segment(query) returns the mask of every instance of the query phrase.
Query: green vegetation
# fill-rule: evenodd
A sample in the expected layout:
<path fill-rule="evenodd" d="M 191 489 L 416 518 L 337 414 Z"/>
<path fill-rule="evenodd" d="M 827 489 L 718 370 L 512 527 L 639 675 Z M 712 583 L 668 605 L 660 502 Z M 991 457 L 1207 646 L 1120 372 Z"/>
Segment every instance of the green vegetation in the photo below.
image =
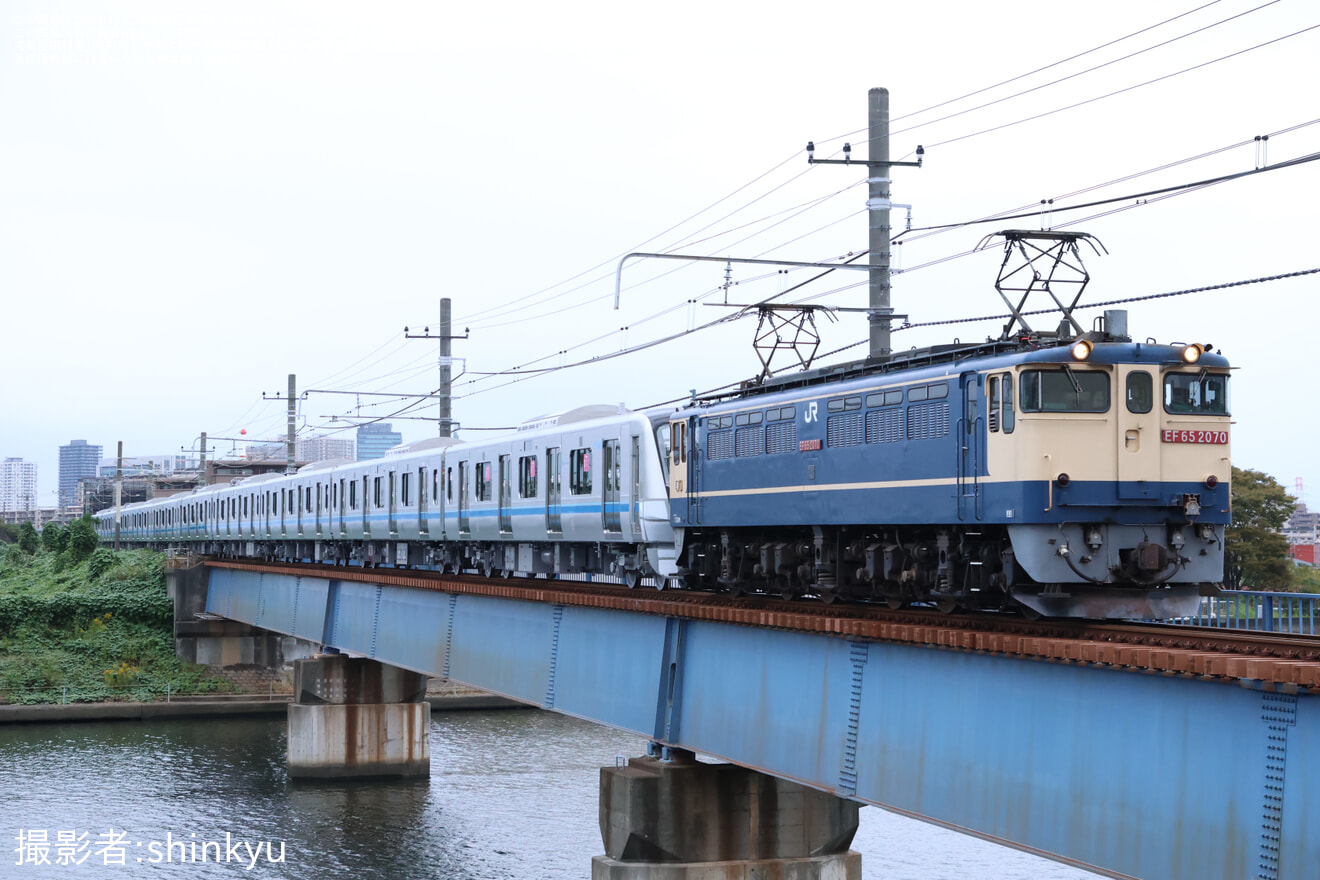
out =
<path fill-rule="evenodd" d="M 207 677 L 205 668 L 180 662 L 174 655 L 172 603 L 165 593 L 163 554 L 142 550 L 117 552 L 87 544 L 76 521 L 63 531 L 64 538 L 39 539 L 31 552 L 23 547 L 22 528 L 18 544 L 0 547 L 0 701 L 31 703 L 119 700 L 150 700 L 176 694 L 231 690 L 228 682 Z"/>
<path fill-rule="evenodd" d="M 1273 477 L 1261 472 L 1232 467 L 1232 524 L 1225 532 L 1225 586 L 1234 589 L 1248 589 L 1282 591 L 1291 589 L 1294 566 L 1290 558 L 1288 543 L 1281 533 L 1284 523 L 1293 512 L 1296 502 Z"/>

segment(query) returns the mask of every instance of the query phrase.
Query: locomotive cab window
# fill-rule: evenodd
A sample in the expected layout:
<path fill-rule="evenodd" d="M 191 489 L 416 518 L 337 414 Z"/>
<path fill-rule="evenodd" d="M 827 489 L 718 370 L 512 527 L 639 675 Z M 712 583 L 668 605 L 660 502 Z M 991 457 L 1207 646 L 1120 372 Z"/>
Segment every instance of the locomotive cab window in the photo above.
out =
<path fill-rule="evenodd" d="M 992 376 L 987 379 L 986 389 L 987 403 L 987 419 L 989 432 L 999 432 L 1001 423 L 1000 414 L 1000 377 Z"/>
<path fill-rule="evenodd" d="M 1153 382 L 1150 373 L 1143 371 L 1134 371 L 1128 375 L 1126 383 L 1126 403 L 1128 411 L 1137 414 L 1149 413 L 1153 405 Z"/>
<path fill-rule="evenodd" d="M 1001 419 L 1003 432 L 1008 434 L 1013 432 L 1015 425 L 1015 412 L 1014 408 L 1012 375 L 1008 373 L 1002 373 L 1002 396 Z"/>
<path fill-rule="evenodd" d="M 1203 370 L 1199 374 L 1187 373 L 1168 373 L 1164 378 L 1164 410 L 1170 414 L 1209 415 L 1229 415 L 1229 399 L 1228 374 L 1209 374 Z"/>
<path fill-rule="evenodd" d="M 1095 370 L 1078 370 L 1065 367 L 1057 370 L 1029 370 L 1022 373 L 1020 383 L 1020 405 L 1024 412 L 1055 413 L 1106 413 L 1110 406 L 1110 378 L 1108 373 Z"/>

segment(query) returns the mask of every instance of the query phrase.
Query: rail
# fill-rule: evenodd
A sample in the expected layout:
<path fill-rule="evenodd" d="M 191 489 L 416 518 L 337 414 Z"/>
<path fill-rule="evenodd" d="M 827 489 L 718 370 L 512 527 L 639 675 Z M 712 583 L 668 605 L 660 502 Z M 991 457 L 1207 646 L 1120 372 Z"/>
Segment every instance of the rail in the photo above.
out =
<path fill-rule="evenodd" d="M 1229 629 L 1314 635 L 1320 632 L 1320 594 L 1243 591 L 1230 591 L 1221 596 L 1203 598 L 1197 615 L 1171 621 L 1178 624 Z"/>

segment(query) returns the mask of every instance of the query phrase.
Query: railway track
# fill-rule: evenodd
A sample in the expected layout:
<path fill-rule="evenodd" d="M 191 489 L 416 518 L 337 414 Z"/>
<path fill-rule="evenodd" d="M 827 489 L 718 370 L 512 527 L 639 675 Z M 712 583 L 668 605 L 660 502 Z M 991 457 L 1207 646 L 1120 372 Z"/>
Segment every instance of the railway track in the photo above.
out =
<path fill-rule="evenodd" d="M 931 609 L 893 609 L 868 605 L 829 605 L 761 597 L 731 598 L 720 594 L 632 589 L 617 584 L 520 578 L 503 579 L 386 568 L 327 567 L 318 565 L 207 560 L 208 566 L 340 580 L 675 617 L 993 654 L 1009 657 L 1232 682 L 1287 692 L 1320 692 L 1320 636 L 1313 636 L 1141 623 L 1058 620 L 1031 621 L 1006 615 L 980 614 L 941 614 Z"/>

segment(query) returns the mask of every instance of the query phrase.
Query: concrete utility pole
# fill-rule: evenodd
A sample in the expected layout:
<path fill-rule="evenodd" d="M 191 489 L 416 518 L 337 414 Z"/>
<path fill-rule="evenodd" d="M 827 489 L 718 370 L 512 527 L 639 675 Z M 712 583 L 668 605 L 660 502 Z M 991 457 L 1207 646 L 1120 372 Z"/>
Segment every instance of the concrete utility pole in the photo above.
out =
<path fill-rule="evenodd" d="M 869 148 L 868 175 L 869 258 L 870 266 L 869 299 L 870 357 L 886 359 L 891 355 L 891 334 L 890 221 L 889 136 L 889 94 L 886 88 L 873 88 L 868 91 Z"/>
<path fill-rule="evenodd" d="M 467 339 L 470 334 L 466 328 L 463 336 L 452 335 L 451 318 L 451 301 L 448 297 L 440 299 L 440 321 L 438 335 L 430 335 L 429 326 L 423 328 L 423 334 L 409 334 L 409 327 L 404 326 L 405 339 L 439 339 L 439 385 L 437 397 L 439 406 L 438 423 L 439 437 L 451 437 L 453 424 L 451 413 L 452 387 L 452 365 L 451 344 L 453 339 Z"/>
<path fill-rule="evenodd" d="M 122 504 L 122 472 L 123 444 L 121 439 L 118 443 L 117 452 L 117 465 L 114 486 L 114 505 L 115 509 L 114 522 L 115 529 L 114 548 L 117 552 L 120 548 L 120 528 Z"/>
<path fill-rule="evenodd" d="M 917 162 L 894 162 L 889 160 L 889 94 L 886 88 L 874 88 L 868 91 L 868 160 L 854 162 L 851 156 L 851 144 L 843 145 L 844 159 L 814 159 L 814 142 L 809 142 L 807 147 L 809 164 L 865 165 L 868 171 L 869 264 L 870 280 L 869 314 L 870 344 L 869 356 L 873 359 L 886 360 L 892 355 L 890 336 L 894 315 L 891 303 L 890 184 L 889 169 L 896 166 L 921 167 L 925 149 L 921 145 L 916 148 Z"/>
<path fill-rule="evenodd" d="M 452 433 L 451 426 L 451 382 L 452 378 L 451 333 L 451 299 L 446 297 L 440 300 L 440 312 L 439 401 L 439 420 L 438 425 L 440 437 L 450 437 Z"/>
<path fill-rule="evenodd" d="M 199 485 L 206 485 L 207 438 L 207 432 L 201 432 L 200 437 L 199 476 Z"/>
<path fill-rule="evenodd" d="M 294 474 L 296 470 L 295 465 L 296 405 L 296 374 L 288 374 L 287 409 L 286 470 L 286 474 Z"/>

